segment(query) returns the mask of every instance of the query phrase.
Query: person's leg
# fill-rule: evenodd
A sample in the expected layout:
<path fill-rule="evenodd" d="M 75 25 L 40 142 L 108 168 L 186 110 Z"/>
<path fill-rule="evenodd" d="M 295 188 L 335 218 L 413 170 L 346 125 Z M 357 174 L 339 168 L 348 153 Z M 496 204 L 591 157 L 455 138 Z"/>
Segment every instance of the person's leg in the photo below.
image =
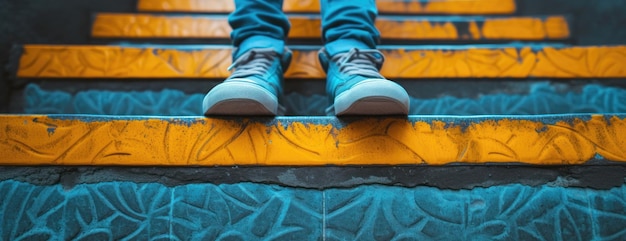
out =
<path fill-rule="evenodd" d="M 375 48 L 380 39 L 380 34 L 374 25 L 377 14 L 375 0 L 321 0 L 323 40 L 326 47 L 319 52 L 320 61 L 327 74 L 327 85 L 326 90 L 332 104 L 327 111 L 329 114 L 342 115 L 407 115 L 409 107 L 409 97 L 406 91 L 399 85 L 386 79 L 380 75 L 379 71 L 384 61 L 384 56 Z"/>
<path fill-rule="evenodd" d="M 234 60 L 254 48 L 271 48 L 281 54 L 284 49 L 284 41 L 290 29 L 290 25 L 287 17 L 282 10 L 283 0 L 235 0 L 235 9 L 229 16 L 229 23 L 232 29 L 231 36 L 232 44 L 238 50 L 233 53 Z"/>
<path fill-rule="evenodd" d="M 353 48 L 364 49 L 375 49 L 380 39 L 380 34 L 374 25 L 378 12 L 374 0 L 320 0 L 321 7 L 323 40 L 325 44 L 326 51 L 332 56 L 338 53 L 347 52 Z"/>
<path fill-rule="evenodd" d="M 236 9 L 229 17 L 229 22 L 232 28 L 231 37 L 233 44 L 233 63 L 231 67 L 236 70 L 225 81 L 212 89 L 205 97 L 203 103 L 203 110 L 205 115 L 277 115 L 284 111 L 278 102 L 278 98 L 282 93 L 283 74 L 291 61 L 291 53 L 285 47 L 284 41 L 290 27 L 287 17 L 282 12 L 282 0 L 235 0 Z"/>

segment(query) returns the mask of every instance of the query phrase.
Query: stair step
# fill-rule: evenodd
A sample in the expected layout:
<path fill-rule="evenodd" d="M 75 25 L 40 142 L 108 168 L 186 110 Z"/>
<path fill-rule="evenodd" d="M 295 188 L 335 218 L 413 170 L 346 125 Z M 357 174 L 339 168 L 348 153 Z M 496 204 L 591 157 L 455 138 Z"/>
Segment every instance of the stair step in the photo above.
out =
<path fill-rule="evenodd" d="M 478 236 L 485 240 L 623 240 L 626 211 L 624 207 L 626 188 L 623 183 L 610 188 L 568 188 L 566 184 L 583 178 L 573 179 L 590 172 L 576 173 L 546 185 L 540 185 L 526 180 L 539 178 L 537 174 L 516 177 L 532 184 L 495 185 L 490 187 L 454 189 L 428 186 L 412 187 L 400 187 L 393 183 L 386 185 L 355 185 L 348 188 L 309 189 L 253 182 L 217 184 L 203 182 L 171 183 L 151 169 L 146 170 L 161 178 L 154 182 L 134 179 L 118 182 L 80 183 L 82 176 L 87 180 L 120 175 L 119 171 L 102 172 L 94 177 L 68 168 L 57 176 L 63 178 L 59 183 L 43 185 L 34 184 L 39 179 L 51 179 L 55 177 L 44 172 L 31 178 L 33 183 L 10 180 L 0 182 L 4 202 L 0 207 L 0 212 L 12 218 L 0 223 L 0 230 L 5 230 L 2 240 L 275 240 L 471 240 Z M 279 179 L 317 179 L 321 176 L 307 174 L 296 176 L 291 172 L 286 172 Z M 427 173 L 428 177 L 448 175 L 454 180 L 459 173 L 448 170 Z M 237 168 L 232 168 L 221 175 L 238 175 L 241 171 Z M 443 181 L 427 181 L 427 185 L 447 184 L 443 177 Z M 194 176 L 206 175 L 203 170 L 188 173 Z M 133 169 L 126 174 L 131 177 L 140 174 Z M 486 172 L 470 180 L 493 175 Z M 495 170 L 493 176 L 501 175 Z M 336 176 L 325 176 L 332 180 Z M 364 180 L 373 179 L 365 175 Z M 419 174 L 413 178 L 421 179 Z"/>
<path fill-rule="evenodd" d="M 575 47 L 544 45 L 474 45 L 470 46 L 380 46 L 379 48 L 387 58 L 381 72 L 386 77 L 394 79 L 411 78 L 534 78 L 540 77 L 553 78 L 626 78 L 626 46 L 573 46 Z M 230 73 L 226 70 L 231 63 L 231 46 L 207 45 L 203 46 L 191 45 L 184 46 L 166 45 L 124 46 L 56 45 L 24 45 L 16 77 L 23 78 L 217 78 L 226 78 Z M 294 54 L 292 64 L 285 74 L 285 78 L 302 79 L 320 79 L 326 76 L 318 61 L 317 54 L 319 47 L 313 46 L 293 46 Z"/>
<path fill-rule="evenodd" d="M 412 96 L 410 100 L 410 114 L 429 115 L 533 115 L 567 113 L 626 113 L 626 88 L 609 87 L 596 84 L 589 84 L 584 86 L 569 87 L 564 84 L 551 84 L 544 82 L 529 84 L 530 81 L 506 85 L 498 81 L 497 93 L 493 90 L 478 90 L 481 83 L 473 82 L 464 84 L 446 82 L 447 90 L 444 86 L 435 91 L 432 85 L 443 85 L 434 81 L 415 84 L 402 83 Z M 201 102 L 213 83 L 191 83 L 178 81 L 173 87 L 152 91 L 145 90 L 147 83 L 133 83 L 133 91 L 122 91 L 104 90 L 96 84 L 86 85 L 84 91 L 72 92 L 77 88 L 75 82 L 61 83 L 62 87 L 41 87 L 35 83 L 27 85 L 22 95 L 13 99 L 13 113 L 40 114 L 77 114 L 187 116 L 202 115 Z M 285 95 L 280 101 L 287 109 L 286 115 L 312 116 L 325 116 L 324 110 L 329 106 L 328 97 L 323 93 L 308 95 L 298 92 L 292 92 Z M 464 91 L 467 97 L 459 97 L 450 91 Z M 191 93 L 171 88 L 184 88 Z M 317 81 L 322 89 L 324 82 Z M 514 89 L 518 93 L 512 92 L 504 89 Z"/>
<path fill-rule="evenodd" d="M 570 36 L 570 30 L 567 18 L 563 16 L 548 16 L 546 17 L 401 17 L 381 17 L 377 19 L 376 25 L 383 39 L 426 40 L 534 40 L 565 39 Z M 231 29 L 225 16 L 188 15 L 123 14 L 111 13 L 101 13 L 96 15 L 91 36 L 103 38 L 171 38 L 186 39 L 193 38 L 226 39 L 230 38 Z M 321 20 L 318 16 L 293 15 L 289 17 L 292 27 L 288 37 L 294 39 L 320 39 L 322 35 L 321 30 Z"/>
<path fill-rule="evenodd" d="M 626 118 L 625 114 L 603 115 L 580 114 L 576 115 L 516 116 L 423 116 L 339 119 L 332 117 L 231 118 L 112 116 L 64 115 L 0 115 L 0 125 L 3 142 L 0 141 L 1 165 L 115 165 L 138 166 L 198 166 L 263 165 L 271 166 L 290 165 L 307 166 L 330 165 L 425 165 L 505 163 L 548 165 L 565 165 L 584 164 L 590 161 L 626 162 Z"/>
<path fill-rule="evenodd" d="M 515 12 L 516 8 L 515 0 L 426 0 L 387 0 L 385 1 L 376 1 L 379 13 L 406 14 L 511 14 Z M 138 0 L 138 7 L 139 11 L 157 12 L 194 12 L 227 13 L 231 12 L 235 9 L 234 1 L 230 0 Z M 284 0 L 283 9 L 286 12 L 320 12 L 320 7 L 319 1 L 313 0 Z"/>

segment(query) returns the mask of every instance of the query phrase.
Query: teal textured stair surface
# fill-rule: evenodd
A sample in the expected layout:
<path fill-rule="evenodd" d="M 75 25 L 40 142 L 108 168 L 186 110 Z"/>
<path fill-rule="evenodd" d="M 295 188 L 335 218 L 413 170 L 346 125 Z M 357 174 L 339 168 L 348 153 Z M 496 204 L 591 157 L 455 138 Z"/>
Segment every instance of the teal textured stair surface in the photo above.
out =
<path fill-rule="evenodd" d="M 263 184 L 246 183 L 217 185 L 209 184 L 191 184 L 169 187 L 154 183 L 142 184 L 127 182 L 104 182 L 96 184 L 80 184 L 73 187 L 58 185 L 40 186 L 14 181 L 2 181 L 0 185 L 0 194 L 4 197 L 0 203 L 0 239 L 5 240 L 622 240 L 626 239 L 626 186 L 603 190 L 542 186 L 534 187 L 515 184 L 468 190 L 450 190 L 427 187 L 408 188 L 372 185 L 364 185 L 349 189 L 327 189 L 323 190 L 292 188 Z"/>
<path fill-rule="evenodd" d="M 593 84 L 587 85 L 579 90 L 560 91 L 546 82 L 531 85 L 527 94 L 485 94 L 475 98 L 459 98 L 451 96 L 445 96 L 433 99 L 422 99 L 417 96 L 411 98 L 410 114 L 439 115 L 493 115 L 542 114 L 577 113 L 626 113 L 626 89 Z M 30 84 L 26 88 L 24 94 L 24 113 L 39 114 L 92 114 L 125 115 L 202 115 L 201 105 L 204 94 L 187 94 L 179 90 L 171 89 L 165 89 L 161 91 L 134 91 L 130 92 L 97 90 L 80 91 L 74 94 L 58 90 L 45 90 L 34 84 Z M 283 103 L 287 108 L 290 115 L 324 115 L 324 110 L 328 104 L 327 97 L 319 95 L 307 96 L 296 93 L 290 93 L 284 98 Z"/>

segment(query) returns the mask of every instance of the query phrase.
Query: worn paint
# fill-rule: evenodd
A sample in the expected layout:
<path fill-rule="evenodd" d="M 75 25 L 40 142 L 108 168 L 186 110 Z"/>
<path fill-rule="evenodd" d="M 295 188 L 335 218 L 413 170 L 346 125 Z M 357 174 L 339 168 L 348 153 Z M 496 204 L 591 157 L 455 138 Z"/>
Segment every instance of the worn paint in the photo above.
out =
<path fill-rule="evenodd" d="M 558 78 L 619 78 L 626 77 L 626 46 L 590 46 L 586 47 L 514 46 L 505 45 L 490 47 L 389 47 L 381 46 L 381 50 L 387 59 L 380 72 L 388 78 L 530 78 L 535 77 Z M 26 45 L 21 57 L 17 75 L 21 78 L 206 78 L 226 78 L 231 74 L 227 69 L 231 62 L 231 48 L 224 46 L 187 46 L 179 48 L 168 46 L 162 48 L 158 46 L 137 47 L 109 46 L 35 45 Z M 317 48 L 295 46 L 291 65 L 285 74 L 285 78 L 324 78 L 325 74 L 318 60 Z"/>
<path fill-rule="evenodd" d="M 377 19 L 376 25 L 381 34 L 382 38 L 395 39 L 430 40 L 444 40 L 475 39 L 496 40 L 500 39 L 527 40 L 564 39 L 569 37 L 569 26 L 564 16 L 552 16 L 548 17 L 522 17 L 488 18 L 459 17 L 447 18 L 389 18 L 381 17 Z M 97 15 L 91 32 L 93 37 L 139 38 L 229 38 L 231 29 L 225 16 L 190 16 L 139 14 L 120 14 L 102 13 Z M 291 29 L 289 33 L 289 38 L 321 38 L 321 22 L 320 17 L 290 16 Z M 459 36 L 459 33 L 471 33 L 471 36 Z"/>
<path fill-rule="evenodd" d="M 389 0 L 385 1 L 376 1 L 379 13 L 431 14 L 509 14 L 514 13 L 516 9 L 515 0 L 447 0 L 425 1 Z M 231 12 L 235 9 L 234 1 L 230 0 L 138 0 L 138 9 L 141 11 L 158 12 L 213 12 L 224 13 Z M 285 0 L 283 4 L 283 10 L 286 12 L 320 12 L 320 5 L 318 0 Z"/>
<path fill-rule="evenodd" d="M 583 164 L 599 155 L 607 160 L 626 162 L 626 120 L 624 116 L 589 115 L 540 117 L 453 117 L 366 118 L 343 121 L 332 118 L 221 119 L 198 117 L 164 118 L 150 117 L 88 117 L 74 116 L 70 118 L 48 116 L 2 115 L 0 119 L 0 165 L 154 165 L 177 166 L 199 165 L 203 166 L 226 165 L 405 165 L 443 165 L 453 163 L 482 164 L 489 163 L 518 163 L 542 165 Z M 56 126 L 54 133 L 47 132 L 50 126 Z"/>

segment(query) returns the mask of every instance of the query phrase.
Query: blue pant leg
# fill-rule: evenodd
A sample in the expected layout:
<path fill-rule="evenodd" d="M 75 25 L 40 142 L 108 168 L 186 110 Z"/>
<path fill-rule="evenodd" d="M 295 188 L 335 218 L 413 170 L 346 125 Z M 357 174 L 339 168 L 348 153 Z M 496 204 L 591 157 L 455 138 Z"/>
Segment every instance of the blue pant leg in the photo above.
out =
<path fill-rule="evenodd" d="M 229 16 L 228 20 L 230 25 L 233 30 L 231 33 L 231 38 L 233 45 L 237 50 L 233 52 L 233 59 L 235 59 L 253 48 L 272 48 L 281 54 L 284 52 L 285 40 L 290 28 L 290 24 L 282 9 L 283 0 L 235 0 L 235 10 Z"/>
<path fill-rule="evenodd" d="M 380 40 L 380 34 L 375 25 L 375 20 L 378 13 L 375 0 L 320 0 L 322 13 L 322 23 L 323 39 L 326 50 L 331 56 L 337 53 L 346 52 L 352 48 L 369 49 L 375 49 Z"/>

